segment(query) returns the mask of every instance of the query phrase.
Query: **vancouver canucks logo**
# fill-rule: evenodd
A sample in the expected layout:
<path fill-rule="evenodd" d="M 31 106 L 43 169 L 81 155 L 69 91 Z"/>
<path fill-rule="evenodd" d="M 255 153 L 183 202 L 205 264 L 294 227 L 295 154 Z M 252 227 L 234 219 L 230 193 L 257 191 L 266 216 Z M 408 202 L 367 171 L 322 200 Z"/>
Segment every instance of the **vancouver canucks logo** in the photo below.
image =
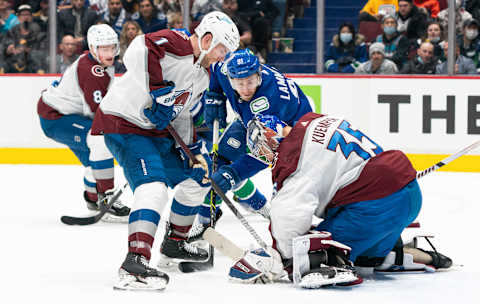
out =
<path fill-rule="evenodd" d="M 253 115 L 257 114 L 266 110 L 269 109 L 270 106 L 267 98 L 263 96 L 253 100 L 250 104 L 250 108 Z"/>

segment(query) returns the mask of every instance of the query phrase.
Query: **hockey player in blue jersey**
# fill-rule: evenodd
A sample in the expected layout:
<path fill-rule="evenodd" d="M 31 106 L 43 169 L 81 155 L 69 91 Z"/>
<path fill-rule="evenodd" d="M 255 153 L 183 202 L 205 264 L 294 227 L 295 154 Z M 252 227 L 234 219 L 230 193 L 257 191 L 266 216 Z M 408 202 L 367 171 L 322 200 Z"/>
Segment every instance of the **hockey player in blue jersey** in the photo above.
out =
<path fill-rule="evenodd" d="M 269 213 L 265 197 L 255 187 L 249 178 L 267 167 L 268 165 L 251 156 L 247 153 L 245 125 L 258 113 L 275 115 L 290 125 L 295 125 L 296 121 L 306 113 L 312 112 L 312 107 L 305 95 L 294 81 L 286 77 L 276 69 L 267 65 L 260 64 L 258 58 L 248 49 L 234 51 L 224 62 L 215 63 L 210 69 L 210 81 L 209 88 L 204 94 L 204 121 L 212 129 L 213 121 L 218 118 L 221 128 L 226 128 L 220 138 L 218 146 L 219 163 L 217 172 L 211 177 L 224 193 L 232 189 L 238 202 L 252 210 L 268 218 Z M 210 222 L 210 206 L 206 203 L 201 206 L 199 213 L 199 222 L 205 225 Z M 227 113 L 226 106 L 227 98 L 238 117 L 227 127 L 226 120 Z"/>

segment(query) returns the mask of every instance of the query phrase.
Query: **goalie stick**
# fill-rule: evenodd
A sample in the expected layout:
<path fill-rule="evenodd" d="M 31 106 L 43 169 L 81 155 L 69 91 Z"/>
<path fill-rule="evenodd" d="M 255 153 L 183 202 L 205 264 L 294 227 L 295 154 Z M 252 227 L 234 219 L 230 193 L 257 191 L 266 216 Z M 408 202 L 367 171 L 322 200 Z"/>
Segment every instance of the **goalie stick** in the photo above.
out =
<path fill-rule="evenodd" d="M 117 190 L 113 196 L 107 202 L 103 201 L 99 206 L 100 210 L 96 215 L 85 217 L 61 216 L 61 222 L 68 225 L 80 225 L 80 226 L 93 224 L 99 222 L 106 213 L 113 205 L 118 199 L 128 185 L 126 182 L 121 188 Z"/>
<path fill-rule="evenodd" d="M 422 171 L 417 172 L 416 178 L 418 179 L 424 176 L 429 173 L 434 171 L 440 168 L 454 160 L 474 149 L 480 146 L 480 140 L 479 140 L 470 145 L 454 154 L 453 154 L 439 162 L 428 168 Z"/>

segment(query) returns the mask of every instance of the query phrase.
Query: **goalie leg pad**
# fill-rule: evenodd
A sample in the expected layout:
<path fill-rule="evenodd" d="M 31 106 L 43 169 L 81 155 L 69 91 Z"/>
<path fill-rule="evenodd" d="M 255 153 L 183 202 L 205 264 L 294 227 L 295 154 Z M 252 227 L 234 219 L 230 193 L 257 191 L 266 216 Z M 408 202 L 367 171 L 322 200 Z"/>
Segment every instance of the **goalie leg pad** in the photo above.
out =
<path fill-rule="evenodd" d="M 292 268 L 293 281 L 295 285 L 306 288 L 318 288 L 325 285 L 346 284 L 359 284 L 362 280 L 355 271 L 349 258 L 350 248 L 340 243 L 333 240 L 330 233 L 325 231 L 312 231 L 312 233 L 302 236 L 293 239 L 293 270 Z"/>

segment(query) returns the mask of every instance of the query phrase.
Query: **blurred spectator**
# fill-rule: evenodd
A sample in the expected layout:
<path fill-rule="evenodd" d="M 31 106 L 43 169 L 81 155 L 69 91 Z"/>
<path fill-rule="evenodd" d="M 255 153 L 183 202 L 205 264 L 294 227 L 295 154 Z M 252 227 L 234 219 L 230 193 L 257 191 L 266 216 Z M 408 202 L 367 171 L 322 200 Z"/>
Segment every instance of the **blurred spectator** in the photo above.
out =
<path fill-rule="evenodd" d="M 123 26 L 122 32 L 121 32 L 119 40 L 120 48 L 120 52 L 118 58 L 115 63 L 115 73 L 124 73 L 126 70 L 123 64 L 123 57 L 127 48 L 133 39 L 138 36 L 143 34 L 141 29 L 137 22 L 133 21 L 126 21 Z"/>
<path fill-rule="evenodd" d="M 139 11 L 132 16 L 132 20 L 136 21 L 140 26 L 144 34 L 158 31 L 167 28 L 167 19 L 165 15 L 161 14 L 163 17 L 163 19 L 159 19 L 158 16 L 159 15 L 155 6 L 154 5 L 152 0 L 140 0 L 139 5 Z"/>
<path fill-rule="evenodd" d="M 427 20 L 428 16 L 426 15 L 415 6 L 413 4 L 412 0 L 399 0 L 398 2 L 397 27 L 397 31 L 402 34 L 405 34 L 410 41 L 414 41 L 417 39 L 425 36 L 426 30 Z"/>
<path fill-rule="evenodd" d="M 33 13 L 33 21 L 37 23 L 40 27 L 42 32 L 48 33 L 48 13 L 49 15 L 48 8 L 49 0 L 41 0 L 39 4 L 40 9 L 37 11 Z"/>
<path fill-rule="evenodd" d="M 478 21 L 474 19 L 470 19 L 465 21 L 463 25 L 462 34 L 457 36 L 457 44 L 460 49 L 460 54 L 469 58 L 473 60 L 478 69 L 479 65 L 480 45 L 479 31 L 480 25 Z"/>
<path fill-rule="evenodd" d="M 472 15 L 463 8 L 463 0 L 456 0 L 455 3 L 455 21 L 456 33 L 457 35 L 461 33 L 463 23 L 467 20 L 472 19 Z M 448 8 L 447 8 L 443 10 L 438 14 L 438 19 L 441 25 L 446 29 L 448 28 Z"/>
<path fill-rule="evenodd" d="M 435 18 L 437 18 L 437 16 L 440 11 L 440 6 L 438 0 L 414 0 L 413 2 L 415 6 L 419 7 L 420 8 L 425 8 L 427 11 L 430 17 Z"/>
<path fill-rule="evenodd" d="M 163 12 L 166 14 L 177 12 L 182 14 L 183 10 L 183 0 L 163 0 L 160 5 Z"/>
<path fill-rule="evenodd" d="M 17 17 L 14 13 L 9 7 L 9 2 L 6 0 L 0 0 L 0 34 L 4 34 L 15 25 L 19 24 L 18 18 Z"/>
<path fill-rule="evenodd" d="M 86 0 L 71 0 L 72 7 L 61 10 L 58 14 L 57 23 L 58 33 L 57 39 L 59 40 L 68 34 L 74 36 L 76 43 L 81 44 L 83 43 L 85 48 L 84 38 L 86 39 L 87 30 L 91 25 L 95 24 L 100 19 L 96 12 L 93 10 L 84 6 Z"/>
<path fill-rule="evenodd" d="M 272 0 L 238 0 L 238 12 L 249 24 L 252 30 L 253 44 L 258 51 L 261 52 L 265 59 L 268 52 L 268 47 L 272 34 L 272 22 L 279 13 L 277 7 L 273 4 Z"/>
<path fill-rule="evenodd" d="M 139 2 L 138 0 L 121 0 L 123 8 L 130 14 L 134 14 L 134 13 L 138 12 Z"/>
<path fill-rule="evenodd" d="M 80 56 L 76 53 L 77 49 L 77 43 L 72 35 L 67 35 L 63 37 L 61 42 L 59 46 L 60 53 L 56 55 L 56 69 L 55 73 L 63 74 L 66 69 Z M 49 61 L 47 60 L 47 66 Z"/>
<path fill-rule="evenodd" d="M 380 42 L 384 44 L 385 50 L 384 54 L 386 58 L 392 60 L 396 64 L 399 69 L 401 69 L 404 63 L 407 61 L 408 57 L 409 44 L 408 40 L 405 35 L 400 35 L 397 31 L 397 21 L 394 16 L 390 15 L 386 15 L 383 19 L 381 27 L 384 33 L 376 37 L 376 42 Z"/>
<path fill-rule="evenodd" d="M 131 18 L 130 14 L 123 8 L 121 0 L 108 0 L 108 5 L 107 9 L 103 15 L 103 20 L 105 20 L 107 24 L 111 26 L 119 36 L 122 31 L 123 25 L 126 21 L 130 20 Z"/>
<path fill-rule="evenodd" d="M 273 20 L 272 27 L 272 36 L 275 37 L 279 37 L 283 35 L 284 31 L 285 19 L 287 8 L 287 0 L 273 0 L 273 3 L 277 8 L 279 12 L 278 16 Z"/>
<path fill-rule="evenodd" d="M 33 20 L 31 8 L 27 3 L 18 7 L 17 12 L 17 16 L 20 23 L 9 30 L 6 35 L 4 44 L 6 47 L 4 51 L 5 69 L 5 73 L 42 73 L 41 63 L 32 56 L 32 50 L 38 50 L 39 37 L 40 33 L 40 29 L 39 25 L 33 22 Z"/>
<path fill-rule="evenodd" d="M 435 74 L 437 62 L 433 54 L 434 50 L 434 45 L 430 42 L 426 41 L 422 43 L 417 51 L 417 56 L 405 64 L 400 71 L 400 74 Z"/>
<path fill-rule="evenodd" d="M 251 29 L 247 22 L 242 19 L 238 13 L 238 4 L 237 0 L 223 0 L 222 11 L 230 17 L 237 27 L 239 31 L 240 37 L 240 47 L 243 48 L 250 47 L 248 48 L 255 49 L 250 46 L 252 42 L 252 34 Z"/>
<path fill-rule="evenodd" d="M 370 60 L 361 64 L 355 71 L 355 73 L 360 74 L 396 74 L 398 71 L 396 64 L 392 61 L 385 58 L 385 48 L 383 44 L 379 42 L 376 42 L 369 46 L 369 54 Z"/>
<path fill-rule="evenodd" d="M 465 9 L 471 14 L 474 19 L 479 20 L 480 20 L 480 0 L 466 0 Z"/>
<path fill-rule="evenodd" d="M 477 70 L 474 61 L 460 54 L 460 49 L 458 45 L 456 45 L 455 50 L 455 55 L 456 61 L 454 70 L 456 74 L 476 74 Z M 436 74 L 448 74 L 447 60 L 444 62 L 436 66 Z M 444 46 L 445 58 L 448 56 L 448 42 L 445 42 Z"/>
<path fill-rule="evenodd" d="M 348 22 L 344 22 L 339 28 L 338 34 L 334 36 L 325 56 L 325 68 L 327 72 L 334 73 L 354 73 L 356 67 L 358 67 L 360 63 L 367 61 L 367 51 L 363 35 L 356 33 L 353 25 Z"/>
<path fill-rule="evenodd" d="M 381 21 L 384 15 L 394 15 L 398 9 L 398 0 L 369 0 L 360 12 L 359 17 L 359 21 Z"/>
<path fill-rule="evenodd" d="M 220 11 L 222 7 L 222 0 L 195 0 L 193 3 L 192 9 L 191 10 L 191 14 L 193 18 L 193 20 L 198 21 L 202 21 L 200 20 L 204 17 L 203 16 L 212 11 Z"/>
<path fill-rule="evenodd" d="M 39 3 L 41 1 L 37 0 L 9 0 L 12 9 L 17 10 L 18 10 L 18 7 L 25 4 L 29 5 L 31 8 L 32 13 L 37 11 L 40 8 Z"/>
<path fill-rule="evenodd" d="M 180 12 L 173 12 L 168 15 L 168 28 L 171 29 L 179 29 L 183 28 L 183 14 Z"/>
<path fill-rule="evenodd" d="M 444 55 L 443 51 L 444 37 L 444 33 L 442 25 L 438 22 L 434 21 L 432 21 L 428 23 L 427 30 L 427 35 L 425 39 L 426 40 L 430 41 L 434 46 L 434 56 L 442 61 L 443 61 L 447 58 L 442 55 Z M 420 45 L 420 42 L 417 43 Z"/>
<path fill-rule="evenodd" d="M 89 8 L 97 12 L 98 15 L 102 15 L 107 11 L 108 7 L 108 1 L 110 0 L 88 0 L 88 2 Z"/>
<path fill-rule="evenodd" d="M 60 11 L 64 9 L 67 9 L 72 7 L 71 1 L 69 0 L 57 0 L 57 7 L 58 11 Z"/>

